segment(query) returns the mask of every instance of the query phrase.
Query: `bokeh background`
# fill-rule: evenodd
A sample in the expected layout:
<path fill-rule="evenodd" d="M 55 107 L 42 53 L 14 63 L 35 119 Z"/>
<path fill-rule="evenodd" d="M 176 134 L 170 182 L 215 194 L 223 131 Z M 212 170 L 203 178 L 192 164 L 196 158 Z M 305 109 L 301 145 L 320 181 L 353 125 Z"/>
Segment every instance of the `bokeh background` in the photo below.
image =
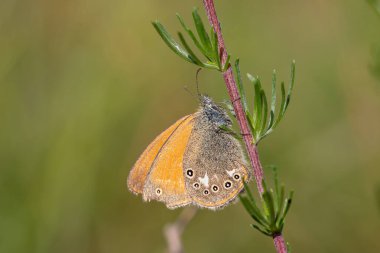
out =
<path fill-rule="evenodd" d="M 0 252 L 73 253 L 164 252 L 165 246 L 162 229 L 165 224 L 175 220 L 181 210 L 170 211 L 160 203 L 145 203 L 127 190 L 125 182 L 129 171 L 139 155 L 154 137 L 180 117 L 195 111 L 198 103 L 183 87 L 194 90 L 196 68 L 177 57 L 162 42 L 149 22 L 157 18 L 173 33 L 180 28 L 175 16 L 178 11 L 190 25 L 192 6 L 202 7 L 201 1 L 109 0 L 50 1 L 46 0 L 0 0 Z M 296 191 L 294 203 L 288 217 L 284 234 L 295 252 L 380 252 L 380 212 L 375 193 L 380 181 L 380 83 L 376 51 L 380 44 L 380 17 L 366 1 L 348 0 L 239 1 L 215 1 L 230 54 L 241 59 L 242 71 L 261 76 L 266 89 L 270 88 L 272 69 L 276 69 L 281 80 L 289 81 L 290 60 L 295 59 L 297 63 L 296 86 L 285 120 L 275 132 L 261 143 L 260 153 L 263 165 L 275 164 L 279 167 L 281 180 Z M 201 210 L 183 234 L 186 252 L 274 252 L 272 241 L 248 226 L 252 221 L 239 202 L 218 212 Z M 200 76 L 200 89 L 220 102 L 228 97 L 220 73 L 204 70 Z"/>

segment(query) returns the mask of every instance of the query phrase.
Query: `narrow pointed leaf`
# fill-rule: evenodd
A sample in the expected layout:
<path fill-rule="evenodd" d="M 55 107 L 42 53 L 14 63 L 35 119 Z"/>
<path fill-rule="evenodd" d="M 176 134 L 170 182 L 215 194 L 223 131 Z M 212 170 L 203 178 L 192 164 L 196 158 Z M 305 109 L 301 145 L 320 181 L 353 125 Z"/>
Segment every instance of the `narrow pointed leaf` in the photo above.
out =
<path fill-rule="evenodd" d="M 271 103 L 271 108 L 269 122 L 267 130 L 271 129 L 275 120 L 274 118 L 275 118 L 276 99 L 276 83 L 277 81 L 276 72 L 274 69 L 272 77 L 272 86 Z"/>
<path fill-rule="evenodd" d="M 234 131 L 227 126 L 223 125 L 221 125 L 220 127 L 219 125 L 219 129 L 234 137 L 234 138 L 238 140 L 242 140 L 242 137 Z"/>
<path fill-rule="evenodd" d="M 287 96 L 285 107 L 284 109 L 286 110 L 289 104 L 291 95 L 292 93 L 295 81 L 295 62 L 293 59 L 291 66 L 291 74 L 290 85 Z"/>
<path fill-rule="evenodd" d="M 170 35 L 159 21 L 154 21 L 156 22 L 152 22 L 153 26 L 170 49 L 182 58 L 191 63 L 192 63 L 196 64 L 191 57 L 188 52 L 179 45 Z"/>
<path fill-rule="evenodd" d="M 230 61 L 231 55 L 228 54 L 226 60 L 226 61 L 222 69 L 220 70 L 223 72 L 227 71 L 227 70 L 230 66 Z"/>
<path fill-rule="evenodd" d="M 280 219 L 279 220 L 278 224 L 281 226 L 283 226 L 284 222 L 286 216 L 288 211 L 289 211 L 292 201 L 293 195 L 294 192 L 292 191 L 291 190 L 290 195 L 285 201 L 284 209 Z"/>
<path fill-rule="evenodd" d="M 257 125 L 258 120 L 258 116 L 259 108 L 261 112 L 261 110 L 260 105 L 261 107 L 261 101 L 258 98 L 259 89 L 258 82 L 257 78 L 248 73 L 247 72 L 247 76 L 249 80 L 253 83 L 254 87 L 254 102 L 253 115 L 252 119 L 254 124 L 253 125 L 255 129 L 258 129 L 258 124 Z M 260 102 L 258 105 L 259 100 Z M 261 100 L 261 95 L 260 98 Z M 258 131 L 260 130 L 256 130 Z"/>
<path fill-rule="evenodd" d="M 273 172 L 274 182 L 274 188 L 273 195 L 275 211 L 276 217 L 278 216 L 279 210 L 279 205 L 280 207 L 279 200 L 279 190 L 278 179 L 277 168 L 273 165 L 269 166 L 267 166 L 271 168 Z"/>
<path fill-rule="evenodd" d="M 204 56 L 207 56 L 207 52 L 205 48 L 203 47 L 194 34 L 190 28 L 186 26 L 186 25 L 182 17 L 177 13 L 177 17 L 179 20 L 181 24 L 184 29 L 188 34 L 193 41 L 195 46 L 199 49 Z"/>
<path fill-rule="evenodd" d="M 285 96 L 285 89 L 284 82 L 282 82 L 281 85 L 281 103 L 279 113 L 277 117 L 276 121 L 273 126 L 273 130 L 276 127 L 281 120 L 284 114 L 285 110 L 286 97 Z"/>
<path fill-rule="evenodd" d="M 254 99 L 254 116 L 255 128 L 259 130 L 261 125 L 262 117 L 262 107 L 261 88 L 261 83 L 259 79 L 255 77 L 254 82 L 254 88 L 255 92 Z"/>
<path fill-rule="evenodd" d="M 266 191 L 265 193 L 264 191 L 263 198 L 264 202 L 267 207 L 268 213 L 269 211 L 268 220 L 269 220 L 271 225 L 274 225 L 275 223 L 275 214 L 276 216 L 274 205 L 273 195 L 271 191 Z"/>
<path fill-rule="evenodd" d="M 261 90 L 261 94 L 262 108 L 262 120 L 260 128 L 260 136 L 264 131 L 266 126 L 267 120 L 268 108 L 267 99 L 264 90 Z"/>
<path fill-rule="evenodd" d="M 272 236 L 271 232 L 269 230 L 262 228 L 261 228 L 258 226 L 254 224 L 251 224 L 252 227 L 256 229 L 260 232 L 268 236 Z"/>
<path fill-rule="evenodd" d="M 189 46 L 183 36 L 182 33 L 179 32 L 178 35 L 180 40 L 182 44 L 189 54 L 190 57 L 195 64 L 202 67 L 206 67 L 204 65 L 194 53 Z"/>
<path fill-rule="evenodd" d="M 255 213 L 257 213 L 257 216 L 259 220 L 260 218 L 260 223 L 265 224 L 266 224 L 267 221 L 266 220 L 260 209 L 257 207 L 256 202 L 248 185 L 244 180 L 243 184 L 244 183 L 245 192 L 246 192 L 248 200 L 250 203 L 252 208 L 255 209 Z M 239 197 L 242 197 L 242 194 L 240 194 Z"/>
<path fill-rule="evenodd" d="M 257 138 L 256 133 L 256 131 L 253 120 L 252 116 L 248 110 L 246 113 L 246 117 L 248 121 L 248 124 L 250 128 L 251 132 L 252 133 L 254 137 L 254 139 L 255 143 Z"/>
<path fill-rule="evenodd" d="M 251 191 L 248 184 L 246 183 L 248 182 L 243 181 L 245 192 L 246 193 L 248 197 L 251 202 L 255 202 L 255 200 Z"/>
<path fill-rule="evenodd" d="M 265 226 L 265 219 L 262 218 L 261 215 L 260 211 L 253 205 L 252 204 L 248 199 L 240 195 L 239 196 L 239 197 L 241 201 L 245 208 L 253 219 L 258 223 L 261 225 Z"/>
<path fill-rule="evenodd" d="M 273 169 L 274 179 L 275 192 L 277 204 L 277 208 L 278 207 L 281 205 L 280 198 L 280 189 L 279 185 L 278 172 L 276 166 L 273 166 L 272 169 Z"/>
<path fill-rule="evenodd" d="M 286 203 L 284 209 L 284 218 L 285 218 L 291 206 L 293 197 L 294 191 L 291 191 L 288 198 L 287 197 Z"/>
<path fill-rule="evenodd" d="M 270 215 L 269 207 L 265 202 L 266 202 L 264 198 L 264 195 L 268 190 L 267 187 L 265 180 L 262 180 L 262 184 L 264 191 L 263 195 L 262 196 L 263 200 L 264 199 L 264 203 L 263 201 L 264 205 L 263 206 L 266 218 L 268 218 Z"/>
<path fill-rule="evenodd" d="M 196 28 L 200 41 L 205 49 L 209 57 L 212 57 L 211 46 L 211 42 L 209 37 L 206 31 L 203 23 L 201 18 L 198 13 L 197 9 L 195 8 L 193 11 L 193 17 Z"/>
<path fill-rule="evenodd" d="M 278 198 L 278 209 L 276 217 L 276 222 L 277 226 L 279 225 L 278 221 L 282 218 L 282 215 L 284 211 L 285 199 L 285 188 L 282 184 Z"/>
<path fill-rule="evenodd" d="M 273 70 L 272 81 L 272 88 L 271 105 L 271 110 L 274 114 L 275 113 L 276 101 L 276 85 L 277 81 L 276 70 Z"/>
<path fill-rule="evenodd" d="M 218 43 L 218 39 L 217 35 L 214 30 L 212 26 L 210 30 L 211 38 L 211 43 L 213 55 L 213 60 L 218 66 L 220 70 L 221 68 L 221 60 L 219 54 Z"/>
<path fill-rule="evenodd" d="M 242 80 L 241 75 L 239 63 L 240 63 L 239 59 L 238 58 L 235 62 L 235 69 L 237 76 L 237 83 L 240 97 L 241 97 L 242 104 L 245 112 L 248 112 L 248 108 L 247 104 L 245 91 Z"/>
<path fill-rule="evenodd" d="M 291 253 L 292 251 L 292 249 L 289 242 L 287 242 L 286 245 L 287 249 L 287 253 Z"/>

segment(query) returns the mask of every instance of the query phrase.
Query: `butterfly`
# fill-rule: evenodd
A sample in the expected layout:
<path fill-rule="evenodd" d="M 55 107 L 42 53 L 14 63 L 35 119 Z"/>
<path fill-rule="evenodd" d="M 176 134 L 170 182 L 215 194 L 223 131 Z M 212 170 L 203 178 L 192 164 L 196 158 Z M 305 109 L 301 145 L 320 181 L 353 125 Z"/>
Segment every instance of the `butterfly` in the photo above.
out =
<path fill-rule="evenodd" d="M 238 140 L 230 132 L 225 130 L 225 127 L 230 128 L 232 124 L 231 120 L 225 110 L 219 106 L 209 97 L 205 95 L 200 95 L 200 108 L 194 113 L 180 119 L 154 139 L 141 155 L 130 172 L 127 181 L 128 189 L 136 194 L 142 194 L 144 201 L 156 200 L 165 203 L 169 209 L 190 205 L 195 205 L 202 208 L 215 209 L 224 207 L 234 200 L 244 187 L 243 181 L 247 181 L 251 176 L 246 164 L 243 151 Z"/>

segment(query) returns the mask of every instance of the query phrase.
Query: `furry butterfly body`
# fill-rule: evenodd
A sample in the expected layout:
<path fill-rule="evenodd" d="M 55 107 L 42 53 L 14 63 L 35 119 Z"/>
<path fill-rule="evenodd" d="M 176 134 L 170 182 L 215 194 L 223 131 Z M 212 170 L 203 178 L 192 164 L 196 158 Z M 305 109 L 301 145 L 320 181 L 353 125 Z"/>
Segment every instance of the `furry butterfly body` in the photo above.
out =
<path fill-rule="evenodd" d="M 223 207 L 235 199 L 244 186 L 242 181 L 250 179 L 250 173 L 247 168 L 242 149 L 238 141 L 229 133 L 221 129 L 222 126 L 231 127 L 231 121 L 225 111 L 206 96 L 201 96 L 201 106 L 198 111 L 193 114 L 183 117 L 158 136 L 147 148 L 140 157 L 132 169 L 127 180 L 128 187 L 134 194 L 142 194 L 145 201 L 157 200 L 165 203 L 167 207 L 171 209 L 192 204 L 204 208 L 215 209 Z"/>

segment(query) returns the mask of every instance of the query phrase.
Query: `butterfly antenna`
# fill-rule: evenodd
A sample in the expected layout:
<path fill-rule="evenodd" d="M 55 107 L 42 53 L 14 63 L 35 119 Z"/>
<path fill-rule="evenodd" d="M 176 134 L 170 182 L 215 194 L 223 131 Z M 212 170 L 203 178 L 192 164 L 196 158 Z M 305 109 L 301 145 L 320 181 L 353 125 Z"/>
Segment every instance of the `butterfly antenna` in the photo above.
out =
<path fill-rule="evenodd" d="M 189 93 L 194 99 L 198 100 L 196 96 L 195 96 L 193 92 L 191 92 L 188 88 L 188 86 L 185 86 L 183 87 L 185 91 Z"/>

